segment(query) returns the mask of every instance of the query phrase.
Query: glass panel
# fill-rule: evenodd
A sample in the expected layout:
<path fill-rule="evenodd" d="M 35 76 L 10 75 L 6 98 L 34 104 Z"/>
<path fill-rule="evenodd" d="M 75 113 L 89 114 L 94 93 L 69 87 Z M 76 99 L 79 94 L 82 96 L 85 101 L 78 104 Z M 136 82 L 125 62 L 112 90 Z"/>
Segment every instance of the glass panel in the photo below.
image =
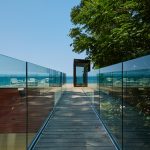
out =
<path fill-rule="evenodd" d="M 54 101 L 55 105 L 56 105 L 61 96 L 62 92 L 61 83 L 61 78 L 62 78 L 61 74 L 62 76 L 61 72 L 55 71 L 55 75 L 54 75 L 56 83 L 55 81 L 55 87 L 53 87 L 53 91 L 55 95 L 54 97 Z"/>
<path fill-rule="evenodd" d="M 53 70 L 29 63 L 10 58 L 6 56 L 0 55 L 0 149 L 5 150 L 24 150 L 32 143 L 33 139 L 54 107 L 57 103 L 61 96 L 63 90 L 65 90 L 66 74 Z M 25 71 L 28 70 L 28 72 Z"/>
<path fill-rule="evenodd" d="M 131 60 L 123 63 L 124 73 L 123 71 L 124 79 L 123 77 L 124 85 L 124 117 L 123 115 L 124 121 L 124 131 L 123 135 L 124 139 L 124 149 L 129 150 L 135 149 L 138 150 L 142 149 L 146 150 L 150 149 L 150 97 L 150 55 L 140 58 Z"/>
<path fill-rule="evenodd" d="M 37 133 L 42 126 L 46 119 L 50 113 L 54 108 L 61 96 L 62 92 L 62 87 L 63 81 L 65 84 L 65 74 L 64 77 L 61 75 L 64 75 L 60 72 L 50 69 L 45 68 L 40 66 L 29 63 L 28 64 L 28 145 L 30 145 Z"/>
<path fill-rule="evenodd" d="M 76 84 L 79 85 L 83 85 L 84 83 L 83 77 L 84 73 L 84 67 L 76 67 Z"/>
<path fill-rule="evenodd" d="M 54 70 L 50 69 L 49 78 L 49 86 L 54 86 L 55 81 L 54 74 Z"/>
<path fill-rule="evenodd" d="M 114 138 L 115 141 L 120 148 L 122 147 L 122 63 L 118 64 L 107 67 L 100 69 L 99 83 L 100 87 L 100 106 L 101 104 L 100 111 L 100 115 L 103 121 L 103 122 L 110 133 Z"/>
<path fill-rule="evenodd" d="M 48 116 L 51 111 L 52 111 L 54 104 L 54 93 L 55 92 L 51 91 L 50 82 L 49 75 L 50 77 L 50 70 L 46 68 L 36 65 L 29 63 L 28 64 L 28 104 L 28 145 L 29 145 L 35 136 L 38 131 L 42 126 L 45 120 Z"/>
<path fill-rule="evenodd" d="M 25 150 L 26 148 L 26 83 L 26 63 L 12 58 L 1 55 L 0 56 L 0 149 L 3 150 Z"/>
<path fill-rule="evenodd" d="M 64 72 L 62 75 L 62 92 L 66 90 L 66 74 Z"/>
<path fill-rule="evenodd" d="M 88 75 L 88 96 L 90 96 L 92 100 L 92 104 L 95 108 L 98 114 L 99 114 L 100 108 L 100 102 L 99 87 L 99 69 L 95 70 L 92 70 Z"/>
<path fill-rule="evenodd" d="M 150 55 L 135 59 L 122 63 L 106 67 L 100 69 L 100 73 L 93 71 L 89 73 L 88 82 L 88 88 L 84 88 L 84 89 L 91 101 L 98 113 L 100 105 L 100 116 L 105 126 L 109 132 L 120 149 L 140 149 L 142 148 L 148 150 L 150 147 L 149 141 L 150 139 Z M 100 104 L 97 98 L 96 100 L 96 95 L 100 95 Z M 99 94 L 95 94 L 95 91 L 98 91 L 99 88 Z M 95 81 L 100 85 L 96 87 Z M 95 80 L 97 75 L 97 81 Z"/>

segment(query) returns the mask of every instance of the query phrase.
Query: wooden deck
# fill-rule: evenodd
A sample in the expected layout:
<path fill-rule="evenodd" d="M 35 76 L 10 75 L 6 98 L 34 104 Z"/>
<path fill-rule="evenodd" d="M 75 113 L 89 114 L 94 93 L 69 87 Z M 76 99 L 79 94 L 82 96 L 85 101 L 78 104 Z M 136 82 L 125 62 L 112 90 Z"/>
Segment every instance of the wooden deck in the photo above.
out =
<path fill-rule="evenodd" d="M 36 144 L 36 145 L 33 150 L 88 150 L 115 150 L 115 148 L 108 136 L 104 128 L 100 123 L 97 118 L 95 114 L 90 106 L 90 103 L 83 92 L 82 89 L 78 88 L 73 88 L 66 91 L 65 91 L 60 101 L 52 118 L 48 123 L 48 124 L 42 133 Z"/>

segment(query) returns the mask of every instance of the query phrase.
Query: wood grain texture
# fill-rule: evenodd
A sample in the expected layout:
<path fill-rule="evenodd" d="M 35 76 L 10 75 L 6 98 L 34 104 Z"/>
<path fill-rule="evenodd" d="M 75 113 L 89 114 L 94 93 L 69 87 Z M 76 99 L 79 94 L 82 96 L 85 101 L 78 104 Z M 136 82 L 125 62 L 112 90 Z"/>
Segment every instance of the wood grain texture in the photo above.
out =
<path fill-rule="evenodd" d="M 48 124 L 42 133 L 35 147 L 34 146 L 34 150 L 51 150 L 49 149 L 56 150 L 109 150 L 115 150 L 115 148 L 108 136 L 104 128 L 100 123 L 97 118 L 95 114 L 90 106 L 90 103 L 81 89 L 82 88 L 72 88 L 65 91 L 58 105 L 52 118 L 48 123 Z"/>

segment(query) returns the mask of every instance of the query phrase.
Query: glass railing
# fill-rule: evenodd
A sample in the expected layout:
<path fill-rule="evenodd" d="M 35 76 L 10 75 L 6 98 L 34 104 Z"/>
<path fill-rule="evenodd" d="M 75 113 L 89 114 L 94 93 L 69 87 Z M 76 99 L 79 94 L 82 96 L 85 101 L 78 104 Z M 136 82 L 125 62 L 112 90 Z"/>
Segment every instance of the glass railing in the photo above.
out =
<path fill-rule="evenodd" d="M 42 126 L 46 119 L 53 110 L 57 103 L 65 87 L 66 77 L 65 73 L 64 73 L 43 67 L 30 63 L 18 60 L 0 54 L 0 149 L 5 150 L 25 150 L 31 143 Z"/>
<path fill-rule="evenodd" d="M 114 65 L 91 71 L 89 74 L 89 79 L 88 88 L 84 89 L 91 99 L 92 104 L 107 130 L 112 138 L 118 149 L 131 150 L 135 149 L 136 150 L 142 149 L 146 150 L 150 149 L 150 89 L 150 55 L 135 59 Z"/>
<path fill-rule="evenodd" d="M 139 148 L 146 150 L 146 149 L 150 149 L 150 101 L 150 55 L 144 57 L 128 61 L 123 63 L 123 86 L 124 84 L 123 91 L 123 108 L 124 106 L 123 113 L 123 138 L 124 146 L 123 144 L 124 149 L 141 149 Z"/>

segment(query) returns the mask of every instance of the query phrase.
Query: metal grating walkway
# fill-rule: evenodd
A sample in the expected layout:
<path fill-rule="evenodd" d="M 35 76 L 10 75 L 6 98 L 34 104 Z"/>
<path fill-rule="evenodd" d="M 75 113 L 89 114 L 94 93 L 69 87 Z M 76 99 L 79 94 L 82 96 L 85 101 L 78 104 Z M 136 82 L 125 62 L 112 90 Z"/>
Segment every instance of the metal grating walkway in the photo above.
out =
<path fill-rule="evenodd" d="M 56 109 L 55 110 L 54 114 L 44 130 L 40 136 L 34 148 L 34 150 L 115 150 L 115 148 L 105 130 L 103 126 L 98 120 L 95 114 L 90 106 L 90 103 L 83 92 L 81 88 L 71 88 L 66 91 L 62 97 Z"/>

